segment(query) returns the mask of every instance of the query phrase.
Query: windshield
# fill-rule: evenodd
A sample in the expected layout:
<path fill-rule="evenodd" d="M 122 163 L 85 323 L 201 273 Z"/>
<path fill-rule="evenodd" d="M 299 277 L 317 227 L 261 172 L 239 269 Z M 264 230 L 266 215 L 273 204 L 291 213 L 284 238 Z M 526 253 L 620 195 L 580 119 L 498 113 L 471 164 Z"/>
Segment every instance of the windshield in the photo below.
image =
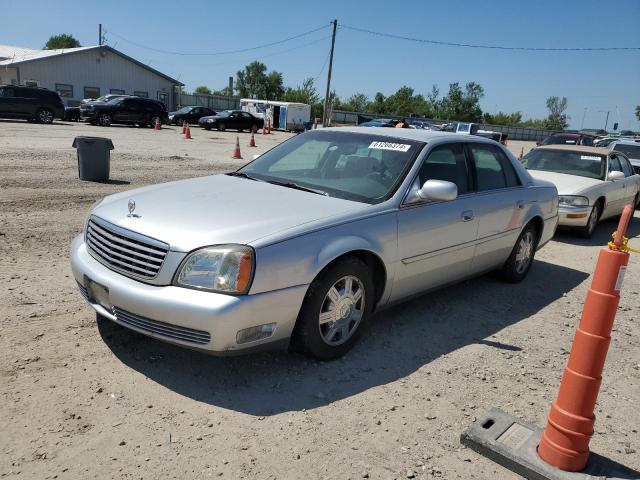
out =
<path fill-rule="evenodd" d="M 539 149 L 534 149 L 527 154 L 522 160 L 523 165 L 529 170 L 534 170 L 554 172 L 597 179 L 604 179 L 605 171 L 605 156 L 603 155 L 572 151 Z"/>
<path fill-rule="evenodd" d="M 578 144 L 579 137 L 575 136 L 559 135 L 551 135 L 544 140 L 541 144 L 544 145 L 554 145 L 561 144 L 574 145 Z"/>
<path fill-rule="evenodd" d="M 384 201 L 393 194 L 424 144 L 423 142 L 362 133 L 327 131 L 316 131 L 301 134 L 281 144 L 259 157 L 240 171 L 254 178 L 267 181 L 293 183 L 305 187 L 322 191 L 333 197 L 373 204 Z"/>
<path fill-rule="evenodd" d="M 189 113 L 192 109 L 194 107 L 182 107 L 176 112 L 179 113 Z"/>
<path fill-rule="evenodd" d="M 233 112 L 230 110 L 226 110 L 217 113 L 216 116 L 223 117 L 227 117 Z"/>
<path fill-rule="evenodd" d="M 615 144 L 613 150 L 620 152 L 624 154 L 628 157 L 634 159 L 640 159 L 640 145 L 620 144 Z"/>

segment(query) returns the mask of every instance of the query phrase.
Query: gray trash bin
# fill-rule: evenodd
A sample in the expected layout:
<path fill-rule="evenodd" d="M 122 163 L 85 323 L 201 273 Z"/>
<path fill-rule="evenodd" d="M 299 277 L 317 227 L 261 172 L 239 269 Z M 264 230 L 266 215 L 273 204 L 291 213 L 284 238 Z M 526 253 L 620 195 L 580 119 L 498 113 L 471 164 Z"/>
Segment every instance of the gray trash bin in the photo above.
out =
<path fill-rule="evenodd" d="M 111 139 L 99 137 L 78 136 L 74 140 L 72 146 L 77 149 L 78 167 L 79 179 L 89 181 L 107 181 L 109 178 L 110 162 L 110 150 L 114 149 Z"/>

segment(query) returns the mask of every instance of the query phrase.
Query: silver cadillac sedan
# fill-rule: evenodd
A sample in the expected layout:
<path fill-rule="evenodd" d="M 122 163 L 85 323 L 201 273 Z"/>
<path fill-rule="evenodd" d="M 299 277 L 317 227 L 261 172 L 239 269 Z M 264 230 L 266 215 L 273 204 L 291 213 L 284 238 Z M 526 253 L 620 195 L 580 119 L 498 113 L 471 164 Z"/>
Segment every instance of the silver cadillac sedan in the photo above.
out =
<path fill-rule="evenodd" d="M 70 263 L 81 293 L 99 316 L 157 339 L 218 354 L 292 346 L 322 360 L 339 357 L 350 349 L 376 310 L 424 292 L 496 269 L 508 283 L 522 281 L 531 267 L 536 250 L 551 239 L 558 224 L 558 196 L 554 184 L 533 178 L 510 152 L 496 142 L 479 137 L 421 130 L 353 127 L 320 129 L 292 137 L 235 172 L 150 186 L 106 197 L 92 206 L 83 234 L 73 240 Z"/>

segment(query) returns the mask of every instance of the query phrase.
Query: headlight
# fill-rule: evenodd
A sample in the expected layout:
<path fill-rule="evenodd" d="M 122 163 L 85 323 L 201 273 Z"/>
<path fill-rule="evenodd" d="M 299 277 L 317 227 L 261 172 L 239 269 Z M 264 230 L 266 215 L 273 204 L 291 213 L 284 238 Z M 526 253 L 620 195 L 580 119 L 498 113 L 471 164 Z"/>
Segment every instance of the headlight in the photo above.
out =
<path fill-rule="evenodd" d="M 208 118 L 207 123 L 214 123 L 214 119 L 209 119 Z"/>
<path fill-rule="evenodd" d="M 559 204 L 569 206 L 588 206 L 589 202 L 588 198 L 580 196 L 559 196 Z"/>
<path fill-rule="evenodd" d="M 174 116 L 175 115 L 170 115 L 167 117 L 171 120 L 173 120 Z"/>
<path fill-rule="evenodd" d="M 254 253 L 251 247 L 240 245 L 221 245 L 204 248 L 193 252 L 187 256 L 179 270 L 175 280 L 175 285 L 215 292 L 235 294 L 245 294 L 249 289 L 253 275 L 254 265 Z"/>

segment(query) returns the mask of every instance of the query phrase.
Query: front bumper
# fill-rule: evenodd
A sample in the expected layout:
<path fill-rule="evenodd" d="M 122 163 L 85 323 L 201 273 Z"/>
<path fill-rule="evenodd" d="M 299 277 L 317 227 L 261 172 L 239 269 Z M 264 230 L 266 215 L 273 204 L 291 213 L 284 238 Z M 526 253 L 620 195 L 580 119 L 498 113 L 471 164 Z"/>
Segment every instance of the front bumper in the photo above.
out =
<path fill-rule="evenodd" d="M 98 313 L 115 322 L 146 335 L 171 343 L 216 354 L 232 354 L 266 348 L 277 348 L 287 345 L 307 290 L 307 284 L 254 295 L 233 296 L 172 286 L 155 286 L 136 281 L 109 269 L 94 259 L 88 252 L 82 234 L 74 239 L 71 248 L 71 266 L 75 279 L 88 302 Z M 268 338 L 242 344 L 236 343 L 236 336 L 239 330 L 273 322 L 277 324 L 274 333 Z M 108 299 L 113 308 L 106 308 L 87 295 L 88 279 L 108 289 Z"/>
<path fill-rule="evenodd" d="M 559 216 L 559 226 L 566 227 L 583 227 L 587 225 L 588 220 L 592 207 L 588 206 L 573 207 L 571 206 L 560 206 L 558 210 Z"/>

